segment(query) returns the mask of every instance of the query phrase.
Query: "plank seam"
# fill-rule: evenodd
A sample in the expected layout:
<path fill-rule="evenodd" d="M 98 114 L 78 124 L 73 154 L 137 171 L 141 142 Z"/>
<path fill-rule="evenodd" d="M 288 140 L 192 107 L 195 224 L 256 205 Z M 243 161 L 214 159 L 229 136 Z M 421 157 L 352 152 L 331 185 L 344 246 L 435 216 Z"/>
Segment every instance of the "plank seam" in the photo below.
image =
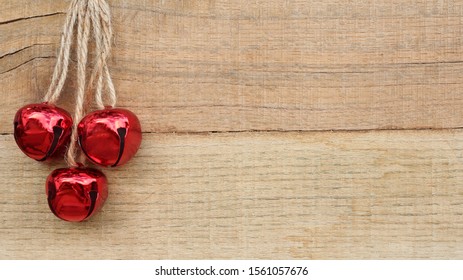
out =
<path fill-rule="evenodd" d="M 157 135 L 169 134 L 184 135 L 202 135 L 213 134 L 250 133 L 263 133 L 261 134 L 270 133 L 324 133 L 329 132 L 338 133 L 336 132 L 345 133 L 363 133 L 367 132 L 398 131 L 404 131 L 402 132 L 411 131 L 462 131 L 463 127 L 457 127 L 453 128 L 416 128 L 380 129 L 343 129 L 321 130 L 247 130 L 225 131 L 173 131 L 169 132 L 165 131 L 156 132 L 156 131 L 151 132 L 147 131 L 141 133 L 148 135 L 152 134 Z M 12 136 L 14 133 L 6 132 L 2 132 L 0 136 Z"/>

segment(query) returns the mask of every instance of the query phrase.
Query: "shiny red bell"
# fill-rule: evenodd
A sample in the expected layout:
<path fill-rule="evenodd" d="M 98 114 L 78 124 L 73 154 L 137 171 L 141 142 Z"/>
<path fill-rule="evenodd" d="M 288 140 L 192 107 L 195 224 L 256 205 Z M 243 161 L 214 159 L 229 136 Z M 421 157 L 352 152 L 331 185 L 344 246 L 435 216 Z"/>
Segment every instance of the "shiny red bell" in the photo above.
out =
<path fill-rule="evenodd" d="M 17 111 L 14 120 L 14 136 L 17 144 L 22 151 L 28 156 L 36 160 L 41 161 L 45 160 L 53 155 L 57 151 L 62 149 L 69 142 L 72 126 L 72 119 L 68 112 L 63 109 L 47 103 L 31 104 L 23 107 Z"/>
<path fill-rule="evenodd" d="M 48 203 L 51 210 L 57 217 L 63 220 L 73 222 L 79 222 L 85 220 L 90 217 L 102 207 L 108 195 L 107 182 L 106 176 L 99 170 L 88 168 L 63 168 L 55 170 L 48 176 L 46 184 L 46 192 L 48 196 Z"/>
<path fill-rule="evenodd" d="M 92 161 L 97 164 L 104 166 L 111 166 L 113 167 L 125 164 L 128 161 L 134 156 L 140 147 L 142 136 L 140 123 L 135 114 L 128 110 L 117 108 L 94 111 L 82 119 L 78 126 L 78 135 L 79 143 L 85 155 Z"/>

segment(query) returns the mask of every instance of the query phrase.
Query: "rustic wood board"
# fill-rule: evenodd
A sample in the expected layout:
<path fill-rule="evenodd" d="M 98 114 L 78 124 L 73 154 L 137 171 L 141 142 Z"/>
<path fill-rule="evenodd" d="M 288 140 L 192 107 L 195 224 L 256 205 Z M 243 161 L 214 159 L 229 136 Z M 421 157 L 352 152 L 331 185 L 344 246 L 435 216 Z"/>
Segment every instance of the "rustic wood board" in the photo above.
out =
<path fill-rule="evenodd" d="M 45 177 L 60 164 L 46 165 L 30 161 L 17 150 L 10 136 L 1 136 L 0 169 L 1 202 L 0 255 L 5 258 L 146 258 L 150 259 L 165 258 L 323 258 L 460 258 L 463 254 L 463 190 L 461 186 L 463 175 L 463 131 L 385 131 L 381 132 L 259 133 L 227 133 L 196 135 L 148 134 L 137 158 L 123 168 L 105 171 L 110 179 L 110 195 L 103 212 L 90 221 L 82 224 L 71 224 L 59 221 L 48 210 L 44 188 Z"/>
<path fill-rule="evenodd" d="M 463 258 L 463 130 L 463 95 L 461 91 L 463 78 L 463 1 L 438 0 L 325 0 L 186 1 L 120 0 L 110 1 L 116 35 L 110 66 L 119 96 L 119 105 L 137 112 L 143 125 L 144 141 L 138 156 L 124 168 L 105 170 L 111 182 L 111 194 L 103 212 L 90 221 L 82 224 L 68 224 L 57 220 L 48 212 L 43 186 L 46 175 L 64 163 L 42 164 L 29 160 L 16 148 L 12 134 L 12 117 L 22 105 L 40 100 L 47 88 L 55 61 L 61 30 L 69 0 L 4 0 L 0 6 L 0 179 L 0 258 L 50 258 L 67 259 L 132 258 L 136 259 L 181 258 L 308 258 L 323 259 L 356 258 Z M 71 75 L 60 105 L 71 110 L 75 78 Z"/>
<path fill-rule="evenodd" d="M 463 1 L 358 0 L 354 1 L 261 0 L 255 1 L 157 1 L 117 0 L 112 2 L 116 35 L 111 67 L 120 97 L 119 105 L 134 109 L 143 120 L 145 130 L 152 132 L 204 131 L 365 129 L 462 127 L 463 96 L 460 90 L 463 78 L 461 17 L 463 12 Z M 0 84 L 7 107 L 1 110 L 0 118 L 9 118 L 22 103 L 39 100 L 46 90 L 50 79 L 67 1 L 24 1 L 7 1 L 0 13 L 0 35 L 1 79 Z M 10 131 L 9 124 L 0 126 L 0 132 Z M 72 87 L 66 92 L 71 95 Z"/>

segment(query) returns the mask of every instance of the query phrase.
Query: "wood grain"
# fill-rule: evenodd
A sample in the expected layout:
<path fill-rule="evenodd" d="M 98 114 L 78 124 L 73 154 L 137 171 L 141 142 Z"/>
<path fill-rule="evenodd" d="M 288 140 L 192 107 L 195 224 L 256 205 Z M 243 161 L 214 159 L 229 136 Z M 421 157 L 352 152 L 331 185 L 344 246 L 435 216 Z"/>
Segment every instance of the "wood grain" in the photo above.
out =
<path fill-rule="evenodd" d="M 138 156 L 125 167 L 104 171 L 111 182 L 110 197 L 101 214 L 82 224 L 68 224 L 55 219 L 48 209 L 43 185 L 46 177 L 53 169 L 64 166 L 63 162 L 44 164 L 29 160 L 16 148 L 12 134 L 12 119 L 16 110 L 25 104 L 40 101 L 50 81 L 68 1 L 46 0 L 4 0 L 0 6 L 0 195 L 0 259 L 257 259 L 342 259 L 463 258 L 463 96 L 461 92 L 463 77 L 463 0 L 296 0 L 292 1 L 274 0 L 184 0 L 110 0 L 116 36 L 110 66 L 119 96 L 119 105 L 137 113 L 143 125 L 144 141 Z M 75 64 L 71 64 L 71 73 L 60 105 L 70 110 L 73 101 Z"/>
<path fill-rule="evenodd" d="M 461 20 L 463 11 L 463 1 L 398 0 L 316 1 L 297 0 L 215 1 L 160 1 L 114 0 L 111 4 L 116 35 L 111 67 L 122 106 L 131 108 L 141 116 L 146 132 L 279 130 L 339 130 L 412 128 L 462 128 L 463 96 L 460 90 L 463 77 Z M 0 92 L 8 106 L 0 111 L 0 119 L 8 121 L 20 105 L 39 100 L 46 90 L 50 79 L 67 1 L 40 0 L 36 1 L 7 1 L 0 13 L 0 68 Z M 11 132 L 11 124 L 1 121 L 0 132 Z M 71 86 L 66 95 L 71 95 L 73 91 Z"/>
<path fill-rule="evenodd" d="M 72 259 L 127 258 L 131 259 L 186 258 L 314 258 L 318 259 L 347 258 L 463 258 L 463 192 L 461 185 L 463 174 L 463 130 L 453 131 L 396 131 L 344 133 L 234 133 L 198 135 L 146 134 L 143 146 L 137 157 L 124 168 L 105 170 L 110 180 L 110 196 L 103 212 L 90 221 L 82 224 L 70 224 L 56 220 L 47 208 L 44 181 L 49 172 L 60 164 L 48 166 L 30 161 L 17 150 L 10 136 L 1 136 L 0 167 L 1 216 L 0 239 L 0 258 L 47 258 Z"/>

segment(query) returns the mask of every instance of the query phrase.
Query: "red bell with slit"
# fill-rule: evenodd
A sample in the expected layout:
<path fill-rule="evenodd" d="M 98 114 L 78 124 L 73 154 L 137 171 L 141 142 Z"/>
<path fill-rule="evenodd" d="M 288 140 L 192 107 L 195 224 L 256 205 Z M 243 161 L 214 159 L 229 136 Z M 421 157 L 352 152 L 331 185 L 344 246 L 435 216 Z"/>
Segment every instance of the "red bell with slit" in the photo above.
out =
<path fill-rule="evenodd" d="M 72 126 L 72 119 L 69 113 L 63 109 L 47 103 L 41 103 L 39 104 L 30 104 L 25 106 L 18 110 L 14 118 L 14 137 L 17 144 L 22 151 L 28 156 L 33 159 L 40 161 L 46 160 L 52 156 L 58 151 L 62 151 L 69 142 Z"/>
<path fill-rule="evenodd" d="M 110 109 L 105 109 L 92 112 L 83 118 L 78 126 L 78 135 L 79 143 L 85 155 L 92 161 L 97 164 L 104 166 L 111 166 L 113 167 L 125 164 L 128 161 L 136 154 L 141 144 L 142 136 L 140 123 L 135 114 L 128 110 L 119 108 L 114 108 Z"/>

